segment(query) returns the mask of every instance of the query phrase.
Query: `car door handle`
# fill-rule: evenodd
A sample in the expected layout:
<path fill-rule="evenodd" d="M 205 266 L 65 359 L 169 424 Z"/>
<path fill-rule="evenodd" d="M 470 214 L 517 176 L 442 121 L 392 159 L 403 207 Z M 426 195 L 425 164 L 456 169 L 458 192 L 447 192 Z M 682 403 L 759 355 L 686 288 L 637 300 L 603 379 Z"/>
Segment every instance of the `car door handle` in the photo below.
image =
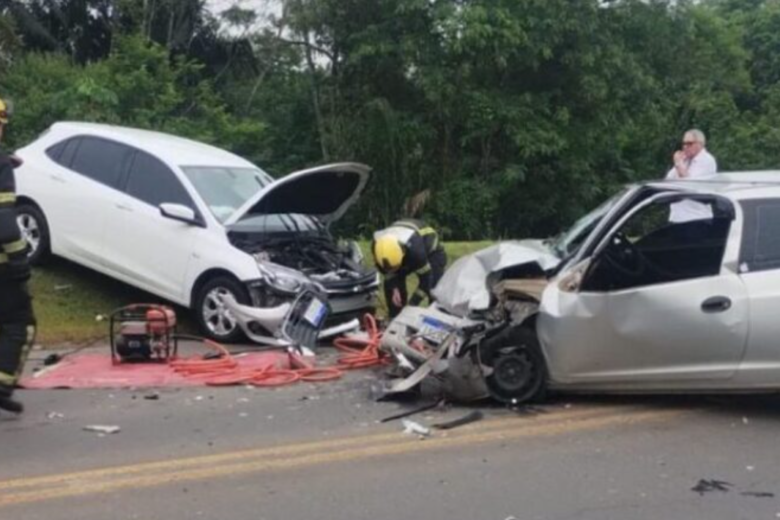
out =
<path fill-rule="evenodd" d="M 116 204 L 116 208 L 117 208 L 124 211 L 131 212 L 134 210 L 130 207 L 122 204 L 117 203 L 119 204 Z"/>
<path fill-rule="evenodd" d="M 53 181 L 61 183 L 66 183 L 66 181 L 63 177 L 56 175 L 51 175 L 49 176 Z"/>
<path fill-rule="evenodd" d="M 701 308 L 703 312 L 708 313 L 724 312 L 730 308 L 732 304 L 732 302 L 730 298 L 723 296 L 714 296 L 707 299 L 702 303 Z"/>

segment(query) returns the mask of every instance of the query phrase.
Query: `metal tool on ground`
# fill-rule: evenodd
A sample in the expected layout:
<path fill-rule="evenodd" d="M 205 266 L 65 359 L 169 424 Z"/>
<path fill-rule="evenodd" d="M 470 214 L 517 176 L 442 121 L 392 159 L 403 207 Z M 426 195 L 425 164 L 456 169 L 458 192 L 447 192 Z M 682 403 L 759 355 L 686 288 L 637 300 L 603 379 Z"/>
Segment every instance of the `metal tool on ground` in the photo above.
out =
<path fill-rule="evenodd" d="M 176 357 L 178 352 L 178 341 L 176 333 L 177 320 L 174 310 L 166 306 L 154 304 L 134 304 L 115 310 L 110 317 L 110 330 L 109 335 L 112 360 L 114 364 L 129 362 L 166 362 Z"/>
<path fill-rule="evenodd" d="M 466 425 L 483 419 L 484 415 L 481 411 L 475 410 L 461 417 L 449 421 L 433 424 L 432 427 L 436 429 L 447 430 Z"/>

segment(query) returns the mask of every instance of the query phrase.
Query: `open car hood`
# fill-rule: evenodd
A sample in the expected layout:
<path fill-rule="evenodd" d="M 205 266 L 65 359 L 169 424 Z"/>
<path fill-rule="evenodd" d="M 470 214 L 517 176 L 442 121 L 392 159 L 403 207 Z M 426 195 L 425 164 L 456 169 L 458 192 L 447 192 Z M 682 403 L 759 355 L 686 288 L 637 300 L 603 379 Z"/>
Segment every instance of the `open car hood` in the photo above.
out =
<path fill-rule="evenodd" d="M 529 264 L 536 264 L 542 272 L 557 267 L 560 260 L 541 240 L 523 240 L 502 242 L 458 259 L 445 273 L 432 292 L 438 304 L 447 311 L 457 316 L 468 317 L 471 313 L 487 310 L 491 303 L 491 286 L 500 279 L 502 271 Z"/>
<path fill-rule="evenodd" d="M 262 215 L 279 214 L 298 214 L 315 216 L 327 225 L 339 219 L 360 196 L 369 178 L 370 167 L 357 163 L 336 163 L 294 172 L 266 186 L 234 212 L 224 223 L 227 227 L 245 218 Z"/>

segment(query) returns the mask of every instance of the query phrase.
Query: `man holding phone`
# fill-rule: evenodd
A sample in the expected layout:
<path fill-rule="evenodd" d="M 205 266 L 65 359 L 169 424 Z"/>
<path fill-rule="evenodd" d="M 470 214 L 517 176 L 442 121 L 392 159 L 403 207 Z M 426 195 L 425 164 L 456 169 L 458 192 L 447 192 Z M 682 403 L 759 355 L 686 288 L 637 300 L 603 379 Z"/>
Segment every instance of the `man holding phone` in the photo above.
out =
<path fill-rule="evenodd" d="M 713 176 L 717 173 L 717 161 L 705 148 L 706 138 L 703 132 L 697 129 L 691 129 L 684 133 L 681 149 L 673 154 L 673 167 L 667 172 L 666 179 L 694 180 L 707 178 Z M 712 212 L 709 206 L 693 201 L 685 201 L 671 205 L 670 222 L 678 223 L 712 218 Z"/>

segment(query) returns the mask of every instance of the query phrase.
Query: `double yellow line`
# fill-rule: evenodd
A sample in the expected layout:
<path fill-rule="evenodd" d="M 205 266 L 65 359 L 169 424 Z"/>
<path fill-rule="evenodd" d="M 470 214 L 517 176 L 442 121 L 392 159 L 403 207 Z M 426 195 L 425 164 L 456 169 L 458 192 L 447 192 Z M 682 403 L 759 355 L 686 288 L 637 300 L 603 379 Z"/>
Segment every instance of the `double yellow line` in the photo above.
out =
<path fill-rule="evenodd" d="M 627 407 L 612 407 L 605 409 L 560 412 L 529 418 L 512 417 L 486 421 L 448 432 L 436 432 L 434 437 L 421 442 L 414 437 L 401 435 L 398 430 L 386 433 L 255 449 L 74 472 L 0 481 L 0 507 L 111 492 L 126 489 L 138 489 L 184 482 L 294 469 L 387 456 L 445 449 L 529 437 L 545 437 L 609 427 L 670 419 L 680 413 L 676 411 L 651 411 Z"/>

